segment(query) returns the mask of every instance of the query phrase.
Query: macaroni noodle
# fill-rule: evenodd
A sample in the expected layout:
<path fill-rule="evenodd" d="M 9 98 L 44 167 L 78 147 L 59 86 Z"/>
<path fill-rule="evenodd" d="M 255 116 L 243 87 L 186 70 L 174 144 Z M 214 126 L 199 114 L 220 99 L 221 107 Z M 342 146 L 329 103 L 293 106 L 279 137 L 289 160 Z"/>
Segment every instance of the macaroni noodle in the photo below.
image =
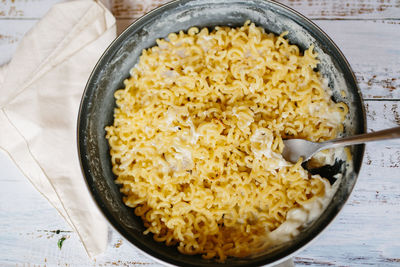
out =
<path fill-rule="evenodd" d="M 319 62 L 312 46 L 302 53 L 296 45 L 291 45 L 284 37 L 287 32 L 277 36 L 247 21 L 241 28 L 217 27 L 211 32 L 207 29 L 190 28 L 187 33 L 182 32 L 169 34 L 167 40 L 159 39 L 156 46 L 143 51 L 138 63 L 131 71 L 131 77 L 125 81 L 125 88 L 115 92 L 116 105 L 113 125 L 106 127 L 113 169 L 117 183 L 122 184 L 123 201 L 126 205 L 135 209 L 135 214 L 141 217 L 146 228 L 145 234 L 152 233 L 155 240 L 170 245 L 176 245 L 180 252 L 186 254 L 202 254 L 204 258 L 216 258 L 223 262 L 227 256 L 243 257 L 259 251 L 269 234 L 285 222 L 288 212 L 323 197 L 330 183 L 316 175 L 312 176 L 301 167 L 301 161 L 293 165 L 282 158 L 283 138 L 302 138 L 313 141 L 322 141 L 336 137 L 343 129 L 342 123 L 348 109 L 345 104 L 332 102 L 329 88 L 324 89 L 320 74 L 314 70 Z"/>

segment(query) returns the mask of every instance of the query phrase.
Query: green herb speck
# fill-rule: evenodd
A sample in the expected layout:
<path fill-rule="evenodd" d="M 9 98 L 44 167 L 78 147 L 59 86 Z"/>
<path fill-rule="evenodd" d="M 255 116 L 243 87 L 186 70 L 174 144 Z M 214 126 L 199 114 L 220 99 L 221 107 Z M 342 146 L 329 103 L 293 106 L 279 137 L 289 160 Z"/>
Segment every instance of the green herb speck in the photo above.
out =
<path fill-rule="evenodd" d="M 57 244 L 60 250 L 61 250 L 63 243 L 66 239 L 64 236 L 58 240 Z"/>

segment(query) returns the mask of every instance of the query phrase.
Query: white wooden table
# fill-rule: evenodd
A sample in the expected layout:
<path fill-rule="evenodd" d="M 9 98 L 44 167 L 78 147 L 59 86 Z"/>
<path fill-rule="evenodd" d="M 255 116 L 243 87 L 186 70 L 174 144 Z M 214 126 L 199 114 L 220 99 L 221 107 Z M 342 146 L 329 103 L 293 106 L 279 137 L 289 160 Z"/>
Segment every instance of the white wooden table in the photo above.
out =
<path fill-rule="evenodd" d="M 322 235 L 294 258 L 296 266 L 400 266 L 400 143 L 368 144 L 361 172 L 355 189 L 343 210 L 336 219 Z M 319 0 L 283 0 L 282 2 L 310 18 L 324 30 L 339 46 L 349 61 L 357 77 L 367 109 L 368 131 L 392 127 L 400 124 L 400 0 L 357 0 L 341 1 Z M 156 266 L 155 262 L 147 258 L 121 238 L 120 234 L 110 230 L 111 241 L 105 254 L 92 261 L 88 258 L 77 236 L 50 205 L 35 189 L 13 164 L 5 153 L 0 152 L 0 266 L 133 266 L 137 265 Z M 46 12 L 51 6 L 62 0 L 0 0 L 0 65 L 9 61 L 20 39 Z M 142 14 L 167 1 L 163 0 L 155 0 L 148 4 L 140 0 L 110 0 L 111 11 L 117 17 L 119 33 Z M 56 245 L 62 236 L 66 238 L 61 249 Z"/>

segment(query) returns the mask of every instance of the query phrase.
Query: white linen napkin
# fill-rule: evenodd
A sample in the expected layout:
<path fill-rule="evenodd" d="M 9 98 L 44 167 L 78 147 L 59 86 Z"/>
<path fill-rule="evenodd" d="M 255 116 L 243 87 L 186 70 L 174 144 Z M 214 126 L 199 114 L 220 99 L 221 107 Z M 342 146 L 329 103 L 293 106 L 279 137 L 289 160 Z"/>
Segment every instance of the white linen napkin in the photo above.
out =
<path fill-rule="evenodd" d="M 108 236 L 107 223 L 91 198 L 81 172 L 77 153 L 76 134 L 77 116 L 81 97 L 88 78 L 97 61 L 106 48 L 116 36 L 115 18 L 101 3 L 93 1 L 78 0 L 54 5 L 50 10 L 21 41 L 9 65 L 0 67 L 0 148 L 6 151 L 15 163 L 36 188 L 61 214 L 79 236 L 88 254 L 92 257 L 104 251 L 106 247 Z"/>

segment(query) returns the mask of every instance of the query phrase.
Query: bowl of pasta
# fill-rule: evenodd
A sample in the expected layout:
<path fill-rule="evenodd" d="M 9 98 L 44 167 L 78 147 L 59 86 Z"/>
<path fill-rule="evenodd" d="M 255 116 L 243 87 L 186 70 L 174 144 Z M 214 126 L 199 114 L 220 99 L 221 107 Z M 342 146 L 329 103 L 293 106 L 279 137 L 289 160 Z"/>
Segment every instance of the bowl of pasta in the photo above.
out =
<path fill-rule="evenodd" d="M 312 22 L 292 9 L 272 1 L 179 0 L 171 2 L 150 12 L 129 26 L 107 49 L 92 72 L 83 95 L 78 120 L 78 148 L 82 170 L 92 196 L 107 220 L 128 241 L 151 257 L 164 264 L 180 266 L 256 266 L 280 262 L 302 248 L 326 228 L 342 208 L 354 187 L 363 157 L 364 145 L 322 151 L 307 163 L 286 161 L 282 156 L 283 140 L 293 138 L 321 141 L 365 132 L 365 112 L 354 74 L 344 56 L 330 38 Z"/>

